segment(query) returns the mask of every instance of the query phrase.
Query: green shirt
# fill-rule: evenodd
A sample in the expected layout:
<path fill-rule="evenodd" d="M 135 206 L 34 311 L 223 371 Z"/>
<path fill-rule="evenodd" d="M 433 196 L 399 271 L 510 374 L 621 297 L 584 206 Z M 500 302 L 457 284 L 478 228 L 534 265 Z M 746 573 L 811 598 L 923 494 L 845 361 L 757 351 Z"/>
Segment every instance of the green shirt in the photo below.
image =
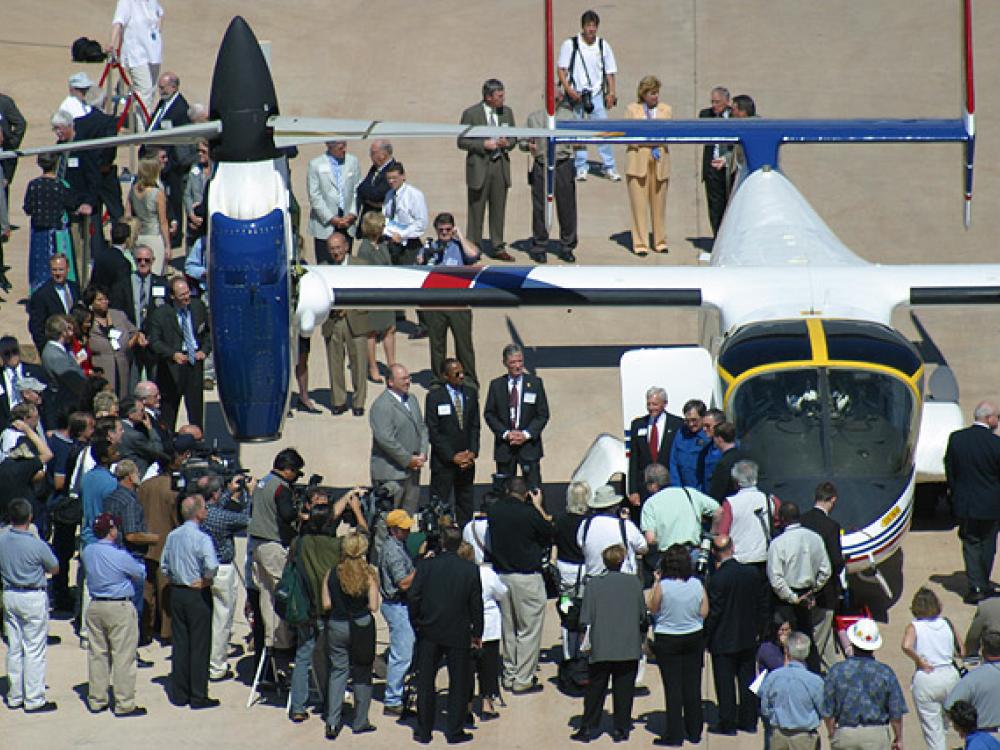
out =
<path fill-rule="evenodd" d="M 664 551 L 674 544 L 684 544 L 697 545 L 701 542 L 702 526 L 702 519 L 710 516 L 719 510 L 720 506 L 714 499 L 694 488 L 666 487 L 649 497 L 644 504 L 641 516 L 641 531 L 652 532 L 655 537 L 658 549 Z"/>

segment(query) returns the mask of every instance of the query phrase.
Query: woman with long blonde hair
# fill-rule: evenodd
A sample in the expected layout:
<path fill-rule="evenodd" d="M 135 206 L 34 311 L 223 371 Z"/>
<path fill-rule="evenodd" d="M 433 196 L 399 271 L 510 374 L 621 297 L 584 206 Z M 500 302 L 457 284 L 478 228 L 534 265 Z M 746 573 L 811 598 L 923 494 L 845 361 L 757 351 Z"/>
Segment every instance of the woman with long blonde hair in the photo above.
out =
<path fill-rule="evenodd" d="M 141 225 L 138 238 L 138 244 L 145 244 L 152 249 L 154 256 L 154 272 L 165 274 L 167 265 L 171 258 L 171 245 L 165 192 L 160 181 L 162 164 L 156 156 L 144 158 L 140 161 L 137 171 L 137 177 L 129 193 L 127 204 L 127 213 L 140 221 Z"/>
<path fill-rule="evenodd" d="M 325 733 L 328 739 L 335 739 L 341 730 L 342 705 L 349 674 L 352 678 L 355 701 L 355 708 L 352 729 L 355 734 L 375 731 L 368 718 L 372 692 L 372 668 L 375 652 L 375 623 L 372 615 L 380 606 L 379 586 L 376 570 L 367 562 L 368 540 L 366 535 L 355 532 L 342 538 L 342 560 L 326 574 L 322 589 L 322 601 L 326 616 L 325 625 L 329 676 Z"/>

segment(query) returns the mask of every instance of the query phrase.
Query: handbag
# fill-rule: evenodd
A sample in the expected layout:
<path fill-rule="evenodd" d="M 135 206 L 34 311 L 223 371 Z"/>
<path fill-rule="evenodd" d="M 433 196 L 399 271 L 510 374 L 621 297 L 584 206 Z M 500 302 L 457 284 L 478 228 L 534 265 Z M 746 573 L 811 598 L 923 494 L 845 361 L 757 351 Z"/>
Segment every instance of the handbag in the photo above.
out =
<path fill-rule="evenodd" d="M 542 565 L 542 574 L 544 582 L 547 599 L 555 599 L 560 596 L 561 580 L 561 576 L 557 567 L 551 560 L 551 548 L 547 557 Z"/>

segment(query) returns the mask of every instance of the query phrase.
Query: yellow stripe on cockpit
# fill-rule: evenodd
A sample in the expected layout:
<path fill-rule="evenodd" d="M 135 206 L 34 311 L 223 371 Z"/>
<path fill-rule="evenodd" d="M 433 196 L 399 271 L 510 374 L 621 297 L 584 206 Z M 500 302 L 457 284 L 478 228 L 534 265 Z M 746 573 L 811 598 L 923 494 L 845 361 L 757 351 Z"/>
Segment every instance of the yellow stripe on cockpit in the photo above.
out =
<path fill-rule="evenodd" d="M 825 332 L 822 324 L 822 320 L 818 318 L 806 318 L 806 322 L 810 343 L 813 362 L 820 366 L 824 365 L 829 359 Z"/>

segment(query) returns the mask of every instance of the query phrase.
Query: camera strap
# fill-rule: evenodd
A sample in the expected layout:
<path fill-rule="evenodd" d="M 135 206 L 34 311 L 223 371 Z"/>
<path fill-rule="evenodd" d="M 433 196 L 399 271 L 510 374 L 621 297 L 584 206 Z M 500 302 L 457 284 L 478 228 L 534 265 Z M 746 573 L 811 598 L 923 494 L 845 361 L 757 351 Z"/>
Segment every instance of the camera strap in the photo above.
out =
<path fill-rule="evenodd" d="M 569 82 L 575 89 L 576 85 L 574 73 L 576 59 L 578 55 L 581 57 L 582 65 L 587 81 L 588 90 L 593 84 L 585 58 L 583 58 L 579 43 L 579 35 L 575 35 L 572 39 L 573 49 L 569 65 Z M 604 89 L 604 79 L 606 76 L 606 68 L 604 56 L 604 39 L 598 36 L 599 53 L 601 65 L 601 88 Z"/>

